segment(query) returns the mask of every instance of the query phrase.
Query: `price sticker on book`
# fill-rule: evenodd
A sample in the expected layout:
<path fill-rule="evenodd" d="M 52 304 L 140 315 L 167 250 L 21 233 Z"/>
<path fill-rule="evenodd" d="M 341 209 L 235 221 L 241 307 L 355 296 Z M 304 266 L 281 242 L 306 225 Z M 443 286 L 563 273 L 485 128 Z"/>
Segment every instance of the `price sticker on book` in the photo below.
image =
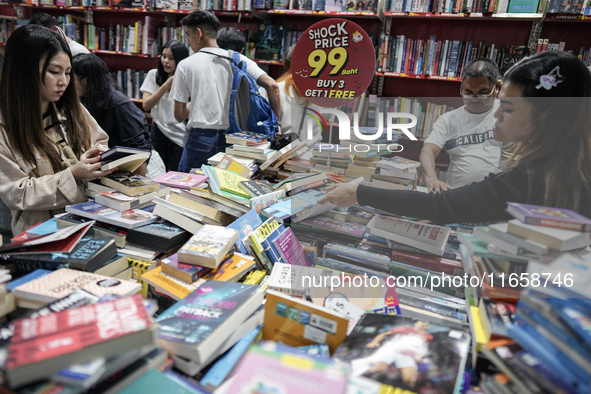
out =
<path fill-rule="evenodd" d="M 292 75 L 296 86 L 300 93 L 309 101 L 320 106 L 333 108 L 345 105 L 361 96 L 366 90 L 373 79 L 375 68 L 375 54 L 372 42 L 367 33 L 358 25 L 350 21 L 338 18 L 330 18 L 312 25 L 298 40 L 293 52 L 291 65 Z"/>

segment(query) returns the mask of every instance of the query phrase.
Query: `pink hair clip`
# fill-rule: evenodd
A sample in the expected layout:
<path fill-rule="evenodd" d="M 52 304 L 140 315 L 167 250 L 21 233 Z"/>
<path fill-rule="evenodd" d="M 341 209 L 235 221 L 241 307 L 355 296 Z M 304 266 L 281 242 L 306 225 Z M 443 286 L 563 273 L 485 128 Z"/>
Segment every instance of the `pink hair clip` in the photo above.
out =
<path fill-rule="evenodd" d="M 536 86 L 536 90 L 537 89 L 543 88 L 547 90 L 551 90 L 552 88 L 557 86 L 557 84 L 563 82 L 564 78 L 560 73 L 559 66 L 557 66 L 549 73 L 541 76 L 539 80 L 540 84 Z"/>

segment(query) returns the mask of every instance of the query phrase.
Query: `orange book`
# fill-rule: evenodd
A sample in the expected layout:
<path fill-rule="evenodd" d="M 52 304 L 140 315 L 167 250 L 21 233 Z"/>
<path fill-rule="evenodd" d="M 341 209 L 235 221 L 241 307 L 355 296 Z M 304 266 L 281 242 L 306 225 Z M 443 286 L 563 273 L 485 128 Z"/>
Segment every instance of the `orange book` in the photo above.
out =
<path fill-rule="evenodd" d="M 348 320 L 340 314 L 307 301 L 291 297 L 272 290 L 267 290 L 266 299 L 263 330 L 263 339 L 278 341 L 290 346 L 302 346 L 326 343 L 329 347 L 332 354 L 345 340 L 347 333 Z"/>
<path fill-rule="evenodd" d="M 200 279 L 193 283 L 188 283 L 162 272 L 162 266 L 159 266 L 143 274 L 141 278 L 145 282 L 153 286 L 158 293 L 164 294 L 178 301 L 183 299 L 192 292 L 198 288 L 202 284 L 206 282 L 202 279 Z"/>
<path fill-rule="evenodd" d="M 202 279 L 209 280 L 214 280 L 226 282 L 236 282 L 250 271 L 256 267 L 255 260 L 250 256 L 238 253 L 234 253 L 232 257 L 223 262 L 217 269 L 210 272 L 202 277 Z"/>

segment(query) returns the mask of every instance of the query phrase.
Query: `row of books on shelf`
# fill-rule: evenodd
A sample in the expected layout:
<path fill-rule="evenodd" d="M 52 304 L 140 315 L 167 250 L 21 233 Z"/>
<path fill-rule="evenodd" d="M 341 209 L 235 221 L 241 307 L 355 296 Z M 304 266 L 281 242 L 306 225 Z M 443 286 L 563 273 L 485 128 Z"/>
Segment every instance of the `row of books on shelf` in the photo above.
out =
<path fill-rule="evenodd" d="M 138 100 L 142 99 L 142 93 L 140 92 L 140 88 L 143 84 L 146 73 L 143 71 L 129 69 L 125 70 L 121 70 L 110 72 L 110 74 L 114 81 L 121 87 L 123 92 L 130 98 Z"/>
<path fill-rule="evenodd" d="M 386 0 L 386 11 L 393 12 L 418 12 L 447 13 L 536 13 L 543 12 L 542 8 L 546 1 L 532 0 L 449 0 Z"/>
<path fill-rule="evenodd" d="M 396 37 L 385 35 L 381 37 L 377 65 L 377 72 L 391 72 L 409 74 L 454 77 L 459 77 L 465 66 L 471 59 L 486 58 L 493 60 L 499 67 L 501 74 L 528 54 L 527 46 L 511 46 L 500 48 L 492 44 L 487 45 L 487 41 L 482 41 L 477 44 L 471 41 L 449 40 L 439 40 L 433 35 L 427 40 L 409 38 L 402 35 Z"/>
<path fill-rule="evenodd" d="M 544 39 L 540 38 L 537 45 L 536 49 L 536 53 L 548 50 L 549 51 L 553 50 L 554 51 L 565 51 L 566 42 L 552 43 L 548 39 Z M 574 52 L 578 57 L 580 59 L 589 67 L 591 66 L 591 61 L 590 54 L 591 48 L 580 47 L 578 53 Z"/>

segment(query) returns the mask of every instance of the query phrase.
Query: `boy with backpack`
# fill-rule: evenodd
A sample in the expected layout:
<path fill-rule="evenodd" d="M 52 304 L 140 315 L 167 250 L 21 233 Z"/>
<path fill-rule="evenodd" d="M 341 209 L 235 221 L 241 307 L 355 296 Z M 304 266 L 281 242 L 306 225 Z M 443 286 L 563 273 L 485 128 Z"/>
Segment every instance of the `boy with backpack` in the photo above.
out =
<path fill-rule="evenodd" d="M 181 20 L 181 24 L 186 27 L 189 44 L 195 53 L 179 63 L 171 90 L 175 101 L 174 116 L 179 121 L 188 120 L 189 135 L 179 165 L 179 172 L 189 172 L 191 168 L 198 168 L 207 163 L 207 159 L 226 148 L 225 137 L 226 131 L 230 126 L 230 104 L 232 97 L 232 85 L 235 69 L 232 64 L 232 55 L 238 55 L 247 72 L 256 82 L 267 90 L 273 111 L 280 117 L 281 111 L 278 84 L 252 61 L 242 55 L 232 53 L 224 49 L 219 48 L 216 42 L 216 36 L 220 22 L 214 14 L 203 10 L 196 10 Z"/>

